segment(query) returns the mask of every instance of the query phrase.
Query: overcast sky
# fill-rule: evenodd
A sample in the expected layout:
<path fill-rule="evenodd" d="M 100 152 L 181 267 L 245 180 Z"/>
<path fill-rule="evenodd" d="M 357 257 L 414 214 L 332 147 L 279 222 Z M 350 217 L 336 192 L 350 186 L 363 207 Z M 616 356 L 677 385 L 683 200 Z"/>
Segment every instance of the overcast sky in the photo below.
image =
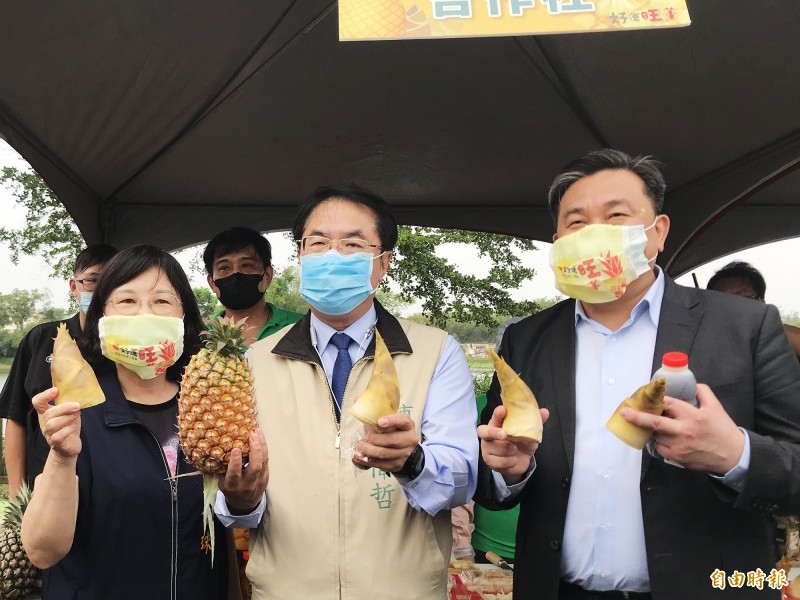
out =
<path fill-rule="evenodd" d="M 732 260 L 745 260 L 757 267 L 764 275 L 767 282 L 767 300 L 776 305 L 784 312 L 800 312 L 800 281 L 787 269 L 797 261 L 790 258 L 800 256 L 800 237 L 747 250 L 727 256 L 695 269 L 699 283 L 703 288 L 715 270 Z M 7 293 L 16 288 L 49 290 L 55 306 L 67 306 L 68 284 L 50 277 L 50 267 L 41 259 L 34 257 L 22 257 L 17 267 L 10 262 L 8 247 L 0 244 L 0 293 Z M 536 270 L 536 276 L 513 295 L 518 298 L 543 298 L 557 295 L 548 262 L 549 244 L 537 243 L 537 250 L 519 257 L 522 262 Z M 456 263 L 459 270 L 469 274 L 481 274 L 489 265 L 489 259 L 479 260 L 475 251 L 469 248 L 453 246 L 445 249 L 444 255 Z M 22 227 L 25 217 L 24 210 L 16 206 L 14 199 L 5 188 L 0 187 L 0 212 L 3 216 L 2 225 L 7 228 Z M 292 244 L 280 233 L 272 233 L 267 236 L 273 245 L 274 265 L 279 270 L 295 262 Z M 28 165 L 4 141 L 0 139 L 0 167 L 10 165 L 25 169 Z M 204 276 L 190 272 L 189 267 L 193 257 L 197 255 L 197 249 L 190 249 L 177 254 L 195 286 L 206 285 Z M 685 285 L 693 285 L 690 274 L 677 280 Z"/>

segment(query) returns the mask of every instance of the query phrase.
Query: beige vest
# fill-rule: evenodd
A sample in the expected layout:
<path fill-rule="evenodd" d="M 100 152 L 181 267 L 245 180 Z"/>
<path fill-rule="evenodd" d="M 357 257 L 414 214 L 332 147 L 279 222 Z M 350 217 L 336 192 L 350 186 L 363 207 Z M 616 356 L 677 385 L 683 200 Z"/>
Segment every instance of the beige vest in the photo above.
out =
<path fill-rule="evenodd" d="M 275 345 L 291 330 L 292 325 L 252 346 L 248 352 L 255 379 L 259 423 L 266 436 L 269 453 L 270 478 L 267 490 L 267 510 L 258 529 L 251 532 L 247 575 L 253 585 L 253 600 L 296 600 L 321 599 L 367 600 L 376 599 L 419 600 L 446 599 L 447 568 L 452 545 L 450 510 L 443 510 L 433 517 L 410 507 L 397 480 L 376 469 L 361 470 L 352 465 L 348 452 L 364 427 L 347 411 L 366 386 L 372 371 L 372 350 L 354 364 L 345 389 L 341 433 L 337 431 L 332 396 L 323 368 L 315 363 L 271 353 Z M 410 414 L 419 431 L 431 377 L 446 342 L 446 332 L 404 320 L 399 321 L 413 349 L 413 354 L 392 354 L 400 382 L 401 410 Z"/>

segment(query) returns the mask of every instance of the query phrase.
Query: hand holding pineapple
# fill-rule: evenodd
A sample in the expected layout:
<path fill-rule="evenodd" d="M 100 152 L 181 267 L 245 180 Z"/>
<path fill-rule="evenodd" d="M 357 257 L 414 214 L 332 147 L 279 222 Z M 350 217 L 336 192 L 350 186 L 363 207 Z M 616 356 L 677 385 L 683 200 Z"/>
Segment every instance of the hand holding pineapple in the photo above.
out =
<path fill-rule="evenodd" d="M 479 426 L 477 432 L 481 442 L 481 453 L 484 461 L 491 469 L 500 473 L 508 484 L 512 485 L 520 481 L 529 467 L 531 459 L 540 443 L 520 440 L 514 442 L 510 441 L 507 433 L 502 427 L 507 414 L 507 408 L 501 405 L 496 407 L 488 424 Z M 549 417 L 549 410 L 541 407 L 540 412 L 542 423 L 546 422 Z"/>
<path fill-rule="evenodd" d="M 82 448 L 80 436 L 81 426 L 80 414 L 81 410 L 80 405 L 76 402 L 68 402 L 54 406 L 49 403 L 57 399 L 59 392 L 57 388 L 53 387 L 34 396 L 31 402 L 38 415 L 39 425 L 52 452 L 59 458 L 70 460 L 78 456 Z"/>
<path fill-rule="evenodd" d="M 374 467 L 388 473 L 399 471 L 414 449 L 420 441 L 416 431 L 415 423 L 407 413 L 395 413 L 380 418 L 377 423 L 378 428 L 365 428 L 365 436 L 355 447 L 357 454 L 353 457 L 353 461 L 357 466 L 366 467 Z"/>
<path fill-rule="evenodd" d="M 249 504 L 258 486 L 265 490 L 268 471 L 262 474 L 262 443 L 265 450 L 266 443 L 263 435 L 257 427 L 253 380 L 246 358 L 245 318 L 237 322 L 232 317 L 207 320 L 208 330 L 204 332 L 205 344 L 191 359 L 183 374 L 178 403 L 178 425 L 181 448 L 187 461 L 203 474 L 203 510 L 204 534 L 201 542 L 203 548 L 211 551 L 212 566 L 214 561 L 215 531 L 213 524 L 213 507 L 218 490 L 222 489 L 234 509 L 254 508 L 258 503 Z M 258 457 L 253 456 L 251 444 L 255 441 L 260 449 Z M 250 457 L 244 480 L 242 476 L 242 463 Z"/>
<path fill-rule="evenodd" d="M 249 438 L 250 451 L 248 464 L 243 470 L 242 465 L 242 454 L 240 449 L 234 448 L 231 452 L 230 461 L 224 478 L 219 482 L 219 488 L 225 496 L 226 503 L 234 511 L 245 514 L 252 512 L 260 502 L 269 480 L 268 455 L 268 448 L 264 434 L 261 429 L 256 429 Z"/>

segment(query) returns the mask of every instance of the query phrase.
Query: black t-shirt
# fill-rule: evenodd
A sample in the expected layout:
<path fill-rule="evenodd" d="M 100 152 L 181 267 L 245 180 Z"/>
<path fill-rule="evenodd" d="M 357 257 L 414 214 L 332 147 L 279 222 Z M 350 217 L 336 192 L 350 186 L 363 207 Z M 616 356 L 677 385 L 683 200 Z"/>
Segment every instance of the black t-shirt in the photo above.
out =
<path fill-rule="evenodd" d="M 138 420 L 155 436 L 162 448 L 165 457 L 169 465 L 171 474 L 175 476 L 179 444 L 177 422 L 178 410 L 177 395 L 165 403 L 153 405 L 141 404 L 129 401 L 130 406 Z"/>
<path fill-rule="evenodd" d="M 34 328 L 25 335 L 18 348 L 5 385 L 0 393 L 0 417 L 13 420 L 26 428 L 27 480 L 32 485 L 37 475 L 41 473 L 49 452 L 49 447 L 39 427 L 38 416 L 32 406 L 33 396 L 53 386 L 50 370 L 54 340 L 59 324 L 66 323 L 69 334 L 75 340 L 81 335 L 79 313 L 67 320 L 45 323 Z"/>

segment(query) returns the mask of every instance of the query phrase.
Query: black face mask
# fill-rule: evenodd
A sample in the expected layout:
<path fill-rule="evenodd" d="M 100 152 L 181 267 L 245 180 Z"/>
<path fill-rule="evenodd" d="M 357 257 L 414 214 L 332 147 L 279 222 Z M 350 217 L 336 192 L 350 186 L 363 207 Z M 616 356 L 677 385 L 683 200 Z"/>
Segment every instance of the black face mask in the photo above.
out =
<path fill-rule="evenodd" d="M 226 308 L 234 310 L 241 310 L 249 308 L 253 306 L 263 299 L 264 295 L 258 288 L 264 276 L 263 274 L 245 274 L 237 272 L 232 275 L 214 280 L 214 284 L 220 290 L 220 303 Z"/>

